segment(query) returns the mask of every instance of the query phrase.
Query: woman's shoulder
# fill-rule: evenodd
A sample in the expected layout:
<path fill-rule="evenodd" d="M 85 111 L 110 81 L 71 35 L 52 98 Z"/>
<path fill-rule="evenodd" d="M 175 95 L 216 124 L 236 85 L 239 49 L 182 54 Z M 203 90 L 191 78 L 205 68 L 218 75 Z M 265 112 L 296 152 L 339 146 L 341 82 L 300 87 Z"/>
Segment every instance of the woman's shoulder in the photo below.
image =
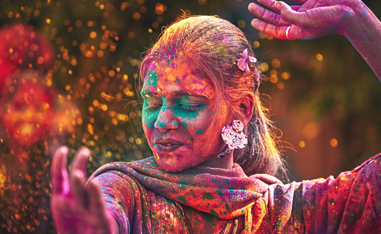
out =
<path fill-rule="evenodd" d="M 370 158 L 360 165 L 356 167 L 353 171 L 359 171 L 365 168 L 372 168 L 376 167 L 380 165 L 381 157 L 381 153 L 379 153 Z"/>
<path fill-rule="evenodd" d="M 90 180 L 100 176 L 106 176 L 103 174 L 105 174 L 109 177 L 116 177 L 114 176 L 122 177 L 133 174 L 136 168 L 142 168 L 146 167 L 153 168 L 158 168 L 158 166 L 155 161 L 153 156 L 149 157 L 141 160 L 129 162 L 125 162 L 121 161 L 117 162 L 112 162 L 105 164 L 100 167 L 91 175 Z"/>

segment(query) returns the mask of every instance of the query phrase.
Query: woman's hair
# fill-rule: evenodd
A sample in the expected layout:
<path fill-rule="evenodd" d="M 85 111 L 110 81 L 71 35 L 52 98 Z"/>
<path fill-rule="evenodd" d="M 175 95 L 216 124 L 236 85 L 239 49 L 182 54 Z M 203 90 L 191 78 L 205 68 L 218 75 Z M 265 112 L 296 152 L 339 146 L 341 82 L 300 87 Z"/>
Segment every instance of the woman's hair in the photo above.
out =
<path fill-rule="evenodd" d="M 214 16 L 193 16 L 178 20 L 164 30 L 161 36 L 151 49 L 147 51 L 140 67 L 140 78 L 142 83 L 150 63 L 158 58 L 178 58 L 182 57 L 193 72 L 209 81 L 216 88 L 216 117 L 221 108 L 222 100 L 230 106 L 229 110 L 233 110 L 235 115 L 240 115 L 240 110 L 231 108 L 245 95 L 252 93 L 255 97 L 253 116 L 248 125 L 248 144 L 244 150 L 235 150 L 234 161 L 242 167 L 247 175 L 262 173 L 287 178 L 284 162 L 276 146 L 275 137 L 272 131 L 272 125 L 266 114 L 267 110 L 261 105 L 258 90 L 262 76 L 255 63 L 246 58 L 249 70 L 240 70 L 237 65 L 238 61 L 243 58 L 242 52 L 247 48 L 248 54 L 247 58 L 254 55 L 250 44 L 241 30 L 229 22 Z M 216 118 L 211 123 L 212 127 L 216 122 Z"/>

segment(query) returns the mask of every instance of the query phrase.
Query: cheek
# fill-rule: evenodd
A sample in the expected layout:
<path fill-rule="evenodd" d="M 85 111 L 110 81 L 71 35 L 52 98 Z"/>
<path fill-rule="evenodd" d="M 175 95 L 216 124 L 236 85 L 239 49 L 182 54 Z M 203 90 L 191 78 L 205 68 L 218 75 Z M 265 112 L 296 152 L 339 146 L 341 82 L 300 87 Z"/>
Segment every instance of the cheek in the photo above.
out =
<path fill-rule="evenodd" d="M 151 141 L 150 137 L 152 132 L 154 129 L 154 125 L 156 121 L 157 118 L 157 114 L 148 113 L 145 111 L 143 111 L 142 120 L 143 129 L 145 134 L 148 141 Z"/>

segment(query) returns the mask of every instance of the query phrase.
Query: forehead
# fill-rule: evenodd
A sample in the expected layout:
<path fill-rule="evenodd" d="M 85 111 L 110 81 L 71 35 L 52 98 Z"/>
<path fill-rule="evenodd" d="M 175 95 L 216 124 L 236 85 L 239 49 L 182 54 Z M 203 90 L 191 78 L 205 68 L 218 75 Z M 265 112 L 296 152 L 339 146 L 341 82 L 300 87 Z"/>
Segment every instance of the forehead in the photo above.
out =
<path fill-rule="evenodd" d="M 149 63 L 149 64 L 145 73 L 143 89 L 142 90 L 142 94 L 151 93 L 156 93 L 165 95 L 168 94 L 182 92 L 186 94 L 203 96 L 209 99 L 213 99 L 215 96 L 215 90 L 208 80 L 202 77 L 193 71 L 187 64 L 187 63 L 179 59 L 158 59 Z"/>

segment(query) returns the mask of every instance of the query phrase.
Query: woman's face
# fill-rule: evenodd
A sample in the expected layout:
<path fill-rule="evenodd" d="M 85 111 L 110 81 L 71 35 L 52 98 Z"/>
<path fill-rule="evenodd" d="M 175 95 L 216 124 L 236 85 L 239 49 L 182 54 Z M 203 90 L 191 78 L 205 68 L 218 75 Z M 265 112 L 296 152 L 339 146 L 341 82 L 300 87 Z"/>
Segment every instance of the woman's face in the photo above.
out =
<path fill-rule="evenodd" d="M 211 125 L 212 120 L 216 117 L 214 114 L 214 110 L 216 103 L 216 96 L 215 89 L 206 80 L 199 77 L 190 70 L 186 63 L 176 60 L 164 60 L 152 62 L 149 66 L 147 70 L 142 91 L 141 93 L 144 99 L 143 110 L 143 128 L 149 144 L 152 150 L 157 163 L 163 170 L 174 172 L 181 171 L 199 164 L 212 165 L 217 165 L 213 161 L 218 163 L 219 158 L 215 157 L 220 153 L 224 146 L 220 134 L 222 127 L 227 121 L 228 116 L 226 108 L 218 113 L 217 123 L 213 129 L 208 129 Z"/>

